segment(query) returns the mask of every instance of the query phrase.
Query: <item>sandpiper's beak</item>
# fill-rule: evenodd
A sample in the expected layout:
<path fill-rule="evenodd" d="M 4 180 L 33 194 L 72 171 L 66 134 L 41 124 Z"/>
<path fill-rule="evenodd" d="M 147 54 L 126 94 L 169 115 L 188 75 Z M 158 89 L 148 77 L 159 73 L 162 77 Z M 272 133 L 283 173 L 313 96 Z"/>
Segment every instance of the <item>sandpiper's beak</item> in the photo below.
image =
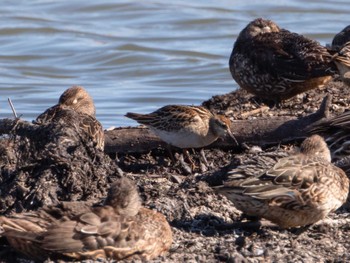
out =
<path fill-rule="evenodd" d="M 228 129 L 227 132 L 228 135 L 234 140 L 237 145 L 238 147 L 239 145 L 239 144 L 235 137 L 230 129 Z"/>

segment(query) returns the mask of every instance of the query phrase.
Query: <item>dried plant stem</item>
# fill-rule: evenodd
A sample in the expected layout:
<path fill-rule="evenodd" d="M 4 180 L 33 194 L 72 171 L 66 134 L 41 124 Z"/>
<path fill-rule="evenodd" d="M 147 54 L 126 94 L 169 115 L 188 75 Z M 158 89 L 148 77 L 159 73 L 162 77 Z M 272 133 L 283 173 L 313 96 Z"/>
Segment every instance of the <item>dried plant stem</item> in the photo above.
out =
<path fill-rule="evenodd" d="M 8 102 L 11 108 L 15 118 L 18 118 L 16 111 L 12 102 L 10 98 L 8 98 Z"/>

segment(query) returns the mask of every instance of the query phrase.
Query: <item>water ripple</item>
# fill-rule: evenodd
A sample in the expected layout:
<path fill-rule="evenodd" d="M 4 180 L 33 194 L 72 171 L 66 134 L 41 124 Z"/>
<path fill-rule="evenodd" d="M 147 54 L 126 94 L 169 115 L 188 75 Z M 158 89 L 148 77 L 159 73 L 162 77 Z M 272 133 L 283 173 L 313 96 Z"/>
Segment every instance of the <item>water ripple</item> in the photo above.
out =
<path fill-rule="evenodd" d="M 228 59 L 235 39 L 242 28 L 251 20 L 257 17 L 270 18 L 289 30 L 301 33 L 318 40 L 323 44 L 329 43 L 334 35 L 348 24 L 349 5 L 346 0 L 305 2 L 301 0 L 286 0 L 263 2 L 256 0 L 242 2 L 225 0 L 217 1 L 211 0 L 193 1 L 177 0 L 166 2 L 160 0 L 130 1 L 117 1 L 107 0 L 95 2 L 79 0 L 73 1 L 64 0 L 60 1 L 42 0 L 24 1 L 2 1 L 0 13 L 0 66 L 1 78 L 0 117 L 11 117 L 12 113 L 7 104 L 7 97 L 11 97 L 18 112 L 27 120 L 32 120 L 48 107 L 56 103 L 60 94 L 71 85 L 77 84 L 85 86 L 94 98 L 97 109 L 97 116 L 106 128 L 110 126 L 131 125 L 136 124 L 123 116 L 127 111 L 148 112 L 166 104 L 198 104 L 214 95 L 228 92 L 237 88 L 228 71 Z"/>

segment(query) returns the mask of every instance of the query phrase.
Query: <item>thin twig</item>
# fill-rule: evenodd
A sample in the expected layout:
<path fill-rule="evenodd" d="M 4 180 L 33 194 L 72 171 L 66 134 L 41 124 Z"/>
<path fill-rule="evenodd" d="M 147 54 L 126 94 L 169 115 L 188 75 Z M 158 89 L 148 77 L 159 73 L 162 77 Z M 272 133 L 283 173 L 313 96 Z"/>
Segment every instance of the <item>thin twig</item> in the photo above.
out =
<path fill-rule="evenodd" d="M 15 118 L 17 119 L 18 117 L 16 111 L 12 102 L 10 98 L 8 98 L 8 102 L 11 108 Z"/>
<path fill-rule="evenodd" d="M 262 106 L 262 107 L 252 110 L 251 111 L 242 113 L 241 116 L 242 118 L 246 118 L 256 114 L 265 112 L 269 110 L 270 108 L 267 106 Z"/>

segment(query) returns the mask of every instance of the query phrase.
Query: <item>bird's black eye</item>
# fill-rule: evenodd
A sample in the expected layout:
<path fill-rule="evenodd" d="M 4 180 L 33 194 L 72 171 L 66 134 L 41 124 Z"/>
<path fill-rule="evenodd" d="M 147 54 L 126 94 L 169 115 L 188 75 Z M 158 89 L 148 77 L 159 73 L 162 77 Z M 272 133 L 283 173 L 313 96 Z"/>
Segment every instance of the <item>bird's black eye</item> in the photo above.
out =
<path fill-rule="evenodd" d="M 217 122 L 218 126 L 219 126 L 225 129 L 227 128 L 227 124 L 221 121 L 222 120 L 217 120 Z"/>

